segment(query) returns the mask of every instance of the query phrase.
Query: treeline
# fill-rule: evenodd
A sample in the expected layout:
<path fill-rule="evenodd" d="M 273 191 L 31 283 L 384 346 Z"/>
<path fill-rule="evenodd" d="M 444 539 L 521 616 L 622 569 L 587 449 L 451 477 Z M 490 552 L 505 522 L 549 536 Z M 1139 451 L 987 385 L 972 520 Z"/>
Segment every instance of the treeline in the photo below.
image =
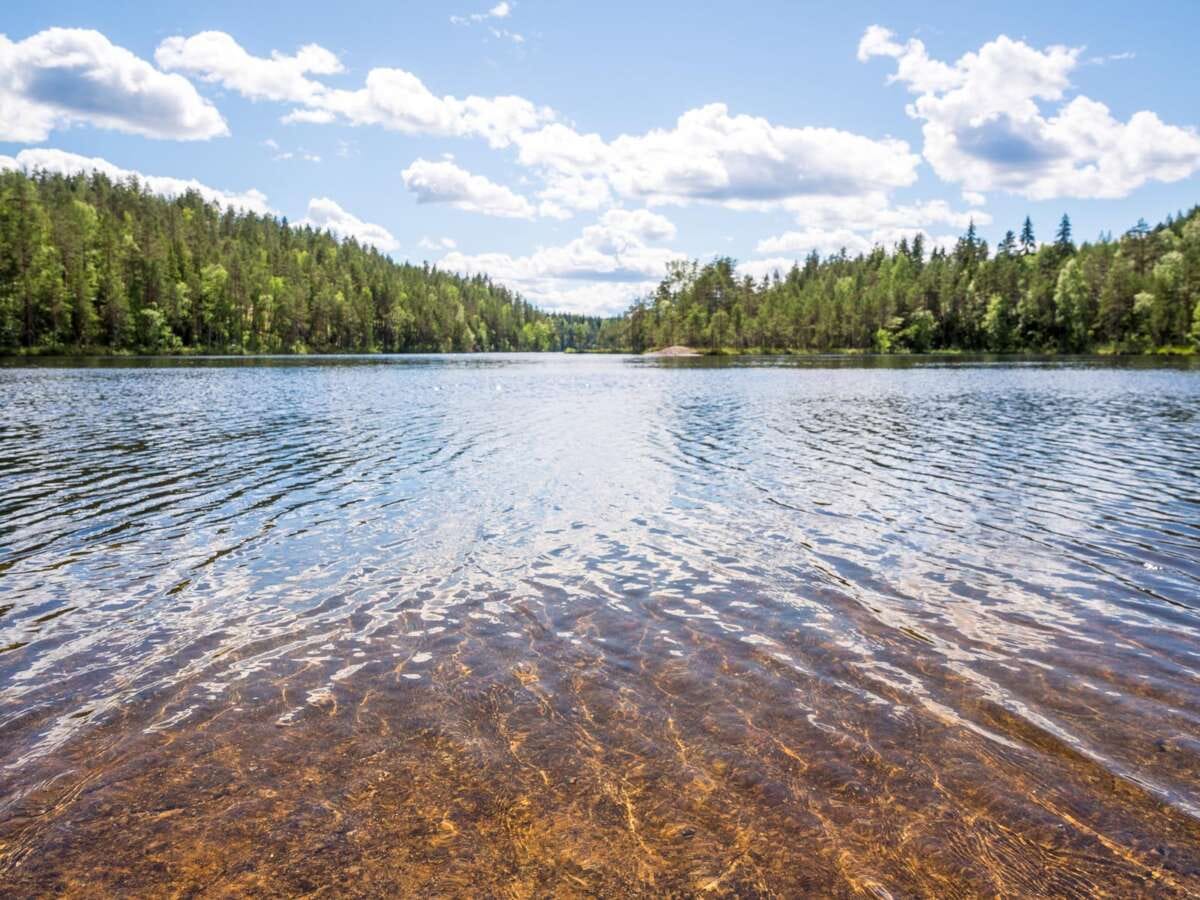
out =
<path fill-rule="evenodd" d="M 506 288 L 481 277 L 466 278 L 425 266 L 398 264 L 372 248 L 268 216 L 224 210 L 193 193 L 170 200 L 151 194 L 135 182 L 114 183 L 102 174 L 69 176 L 9 171 L 0 173 L 0 350 L 35 352 L 120 351 L 158 353 L 187 351 L 277 353 L 592 349 L 602 324 L 597 318 L 542 313 Z"/>
<path fill-rule="evenodd" d="M 601 334 L 602 346 L 640 351 L 679 343 L 714 350 L 860 350 L 880 352 L 950 350 L 1001 352 L 1149 352 L 1159 350 L 1193 350 L 1200 346 L 1200 211 L 1200 206 L 1153 229 L 1141 222 L 1119 238 L 1075 246 L 1068 217 L 1063 217 L 1054 242 L 1039 245 L 1028 217 L 1019 236 L 1010 230 L 992 254 L 972 226 L 953 249 L 926 253 L 922 237 L 851 258 L 845 252 L 823 260 L 814 252 L 784 275 L 757 280 L 738 276 L 733 260 L 723 257 L 701 267 L 697 262 L 675 264 L 653 294 L 634 304 L 618 324 L 607 323 Z"/>

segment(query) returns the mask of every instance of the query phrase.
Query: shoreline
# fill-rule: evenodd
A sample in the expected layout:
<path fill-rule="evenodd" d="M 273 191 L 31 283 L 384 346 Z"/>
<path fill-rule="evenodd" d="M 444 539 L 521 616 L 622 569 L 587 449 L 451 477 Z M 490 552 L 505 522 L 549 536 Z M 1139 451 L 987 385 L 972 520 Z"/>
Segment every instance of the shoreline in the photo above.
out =
<path fill-rule="evenodd" d="M 610 350 L 521 350 L 443 351 L 439 350 L 298 352 L 249 352 L 202 350 L 167 353 L 144 353 L 85 348 L 76 351 L 0 350 L 0 363 L 30 360 L 74 360 L 97 359 L 128 360 L 252 359 L 313 359 L 406 357 L 561 356 L 630 356 L 661 359 L 732 358 L 762 357 L 896 359 L 943 358 L 1015 360 L 1130 359 L 1179 359 L 1200 358 L 1200 348 L 1172 347 L 1134 353 L 1101 349 L 1077 353 L 1063 353 L 1052 350 L 1034 350 L 1003 352 L 981 350 L 939 349 L 922 353 L 910 352 L 881 353 L 853 348 L 842 348 L 826 350 L 765 348 L 743 348 L 697 349 L 688 347 L 686 352 L 666 352 L 669 348 L 638 353 L 628 349 Z"/>

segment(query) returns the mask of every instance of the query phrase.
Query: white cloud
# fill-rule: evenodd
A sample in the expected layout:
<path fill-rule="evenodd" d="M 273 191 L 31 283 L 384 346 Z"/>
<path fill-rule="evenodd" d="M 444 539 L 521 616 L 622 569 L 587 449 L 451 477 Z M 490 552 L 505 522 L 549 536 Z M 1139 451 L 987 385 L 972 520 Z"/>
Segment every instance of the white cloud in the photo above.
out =
<path fill-rule="evenodd" d="M 479 97 L 471 96 L 462 99 L 451 96 L 437 97 L 413 74 L 399 69 L 377 68 L 368 72 L 365 87 L 355 91 L 329 90 L 312 104 L 318 108 L 309 111 L 335 116 L 355 125 L 377 125 L 404 133 L 483 138 L 493 147 L 506 147 L 520 134 L 551 120 L 555 115 L 546 107 L 539 108 L 526 99 L 516 96 Z"/>
<path fill-rule="evenodd" d="M 569 126 L 559 123 L 552 123 L 538 130 L 523 134 L 518 142 L 518 160 L 527 166 L 544 168 L 559 172 L 576 172 L 582 169 L 599 167 L 607 161 L 608 146 L 599 135 L 579 133 Z"/>
<path fill-rule="evenodd" d="M 953 228 L 959 235 L 973 223 L 979 227 L 992 224 L 992 216 L 983 209 L 956 210 L 943 200 L 922 201 L 910 204 L 891 204 L 886 193 L 877 192 L 855 197 L 833 198 L 792 198 L 783 204 L 801 227 L 760 241 L 755 250 L 761 254 L 792 254 L 787 261 L 805 256 L 814 250 L 823 256 L 837 253 L 844 248 L 850 256 L 869 252 L 876 246 L 891 247 L 903 239 L 911 240 L 918 232 L 924 236 L 927 248 L 953 246 L 958 237 L 947 233 L 934 234 L 929 230 L 936 227 Z M 965 198 L 971 203 L 982 203 L 985 198 L 977 196 Z"/>
<path fill-rule="evenodd" d="M 336 115 L 328 110 L 312 109 L 295 109 L 281 117 L 280 121 L 284 124 L 311 124 L 322 125 L 334 123 L 337 119 Z"/>
<path fill-rule="evenodd" d="M 243 192 L 229 192 L 213 188 L 196 181 L 163 176 L 155 176 L 121 168 L 103 158 L 91 158 L 55 149 L 45 148 L 34 148 L 20 151 L 15 158 L 0 156 L 0 168 L 17 168 L 29 171 L 41 170 L 67 175 L 94 172 L 100 172 L 115 182 L 126 182 L 135 178 L 146 190 L 172 199 L 193 190 L 206 200 L 227 207 L 263 215 L 275 213 L 262 192 L 253 189 Z"/>
<path fill-rule="evenodd" d="M 495 280 L 508 284 L 542 307 L 591 314 L 611 314 L 623 310 L 635 298 L 651 290 L 663 276 L 668 262 L 687 257 L 683 253 L 650 245 L 649 241 L 672 238 L 675 233 L 674 225 L 663 216 L 644 210 L 630 211 L 615 209 L 607 212 L 597 223 L 583 229 L 579 237 L 561 245 L 539 248 L 529 255 L 516 257 L 501 253 L 469 255 L 458 252 L 448 253 L 439 263 L 438 267 L 467 274 L 488 274 Z"/>
<path fill-rule="evenodd" d="M 295 159 L 316 163 L 320 163 L 322 159 L 321 155 L 309 153 L 304 151 L 285 151 L 277 154 L 272 158 L 278 161 L 285 161 Z"/>
<path fill-rule="evenodd" d="M 553 111 L 517 96 L 469 97 L 435 96 L 416 75 L 398 68 L 376 68 L 369 71 L 363 87 L 355 90 L 336 89 L 305 76 L 339 73 L 342 65 L 333 53 L 312 43 L 291 56 L 256 57 L 246 51 L 230 35 L 220 32 L 205 32 L 189 38 L 171 37 L 162 43 L 156 55 L 162 65 L 183 70 L 206 81 L 218 83 L 251 99 L 263 99 L 300 104 L 283 117 L 284 123 L 325 124 L 342 121 L 352 125 L 374 125 L 409 134 L 484 138 L 493 147 L 507 147 L 519 133 L 540 127 L 554 118 Z"/>
<path fill-rule="evenodd" d="M 923 234 L 928 248 L 953 245 L 958 238 L 950 234 L 931 234 L 930 229 L 938 226 L 953 228 L 960 234 L 973 222 L 978 226 L 990 225 L 993 217 L 983 209 L 956 210 L 942 200 L 893 205 L 886 194 L 879 192 L 856 197 L 834 198 L 794 198 L 783 203 L 801 227 L 760 241 L 755 250 L 761 254 L 794 254 L 789 259 L 800 258 L 815 250 L 823 256 L 837 253 L 844 248 L 850 256 L 869 252 L 876 246 L 891 247 L 903 239 L 911 240 L 917 233 Z M 982 196 L 968 200 L 983 202 Z"/>
<path fill-rule="evenodd" d="M 421 238 L 417 245 L 422 249 L 443 251 L 444 250 L 452 250 L 457 247 L 457 243 L 453 238 L 445 237 L 436 240 L 426 236 Z"/>
<path fill-rule="evenodd" d="M 279 161 L 283 161 L 295 159 L 316 163 L 323 161 L 321 156 L 301 148 L 297 150 L 284 150 L 276 140 L 269 138 L 260 143 L 265 147 L 273 152 L 272 159 Z"/>
<path fill-rule="evenodd" d="M 786 275 L 793 265 L 797 265 L 797 259 L 793 257 L 776 257 L 763 259 L 744 261 L 738 261 L 737 272 L 739 276 L 749 275 L 756 280 L 760 280 L 765 276 L 769 276 L 777 273 L 781 276 Z"/>
<path fill-rule="evenodd" d="M 759 241 L 755 252 L 762 254 L 790 254 L 788 261 L 805 257 L 814 250 L 821 256 L 836 254 L 844 249 L 850 257 L 869 253 L 874 247 L 879 246 L 889 249 L 903 238 L 910 241 L 918 234 L 922 234 L 927 250 L 936 247 L 952 247 L 959 239 L 953 235 L 931 235 L 922 228 L 911 228 L 879 229 L 867 234 L 844 228 L 829 229 L 819 228 L 796 230 Z"/>
<path fill-rule="evenodd" d="M 1153 111 L 1138 111 L 1125 122 L 1118 121 L 1104 104 L 1081 95 L 1066 101 L 1072 71 L 1080 64 L 1081 49 L 1054 45 L 1041 51 L 1002 35 L 960 58 L 952 65 L 930 59 L 921 41 L 896 42 L 890 31 L 871 25 L 859 45 L 859 60 L 880 56 L 896 59 L 897 70 L 888 80 L 904 83 L 917 99 L 907 107 L 910 116 L 923 122 L 924 155 L 940 178 L 961 184 L 966 191 L 1004 190 L 1037 200 L 1061 197 L 1122 198 L 1150 180 L 1175 182 L 1200 170 L 1200 136 L 1193 128 L 1165 125 Z"/>
<path fill-rule="evenodd" d="M 437 161 L 418 159 L 401 173 L 406 188 L 417 196 L 418 203 L 447 203 L 459 209 L 492 216 L 514 218 L 532 218 L 536 211 L 528 200 L 482 176 L 473 174 L 447 160 Z"/>
<path fill-rule="evenodd" d="M 500 2 L 495 5 L 485 12 L 466 15 L 450 15 L 450 23 L 457 25 L 466 25 L 483 22 L 489 19 L 504 19 L 510 16 L 513 6 L 507 2 Z"/>
<path fill-rule="evenodd" d="M 525 39 L 522 34 L 505 29 L 493 28 L 488 29 L 492 36 L 498 39 L 508 40 L 519 45 L 524 43 Z"/>
<path fill-rule="evenodd" d="M 944 200 L 936 200 L 905 204 L 892 205 L 884 192 L 874 192 L 859 196 L 836 198 L 791 198 L 782 205 L 794 215 L 799 224 L 812 227 L 839 228 L 870 232 L 883 230 L 916 229 L 936 225 L 944 225 L 965 230 L 972 220 L 979 226 L 992 223 L 991 215 L 982 210 L 956 211 Z"/>
<path fill-rule="evenodd" d="M 466 26 L 484 23 L 490 20 L 500 20 L 507 19 L 511 14 L 513 6 L 507 2 L 500 2 L 492 7 L 486 12 L 463 15 L 450 15 L 450 22 L 455 25 Z M 526 41 L 523 35 L 494 25 L 488 25 L 488 30 L 495 39 L 508 40 L 516 44 L 522 44 Z"/>
<path fill-rule="evenodd" d="M 615 194 L 655 204 L 684 204 L 701 201 L 756 208 L 778 204 L 789 198 L 811 196 L 841 197 L 894 189 L 915 182 L 918 159 L 905 142 L 888 138 L 877 140 L 831 128 L 778 126 L 760 117 L 730 114 L 725 104 L 715 103 L 683 113 L 671 129 L 656 129 L 641 135 L 623 135 L 608 143 L 595 134 L 581 134 L 560 123 L 516 135 L 520 163 L 542 170 L 553 190 L 556 179 L 604 179 Z M 564 205 L 562 198 L 547 198 Z"/>
<path fill-rule="evenodd" d="M 329 197 L 310 199 L 306 218 L 295 224 L 300 227 L 309 226 L 319 230 L 327 230 L 341 239 L 353 238 L 362 244 L 371 245 L 384 252 L 392 252 L 398 248 L 399 243 L 389 231 L 381 225 L 365 222 L 347 211 Z"/>
<path fill-rule="evenodd" d="M 307 102 L 326 90 L 323 85 L 306 77 L 306 74 L 325 75 L 336 74 L 345 70 L 336 55 L 316 44 L 304 45 L 292 57 L 273 50 L 269 58 L 252 56 L 227 33 L 207 30 L 187 38 L 180 36 L 171 37 L 162 42 L 155 52 L 156 63 L 165 70 L 186 72 L 211 83 L 218 83 L 253 100 Z"/>
<path fill-rule="evenodd" d="M 607 211 L 600 219 L 600 225 L 611 233 L 631 236 L 640 241 L 658 241 L 675 239 L 677 231 L 676 226 L 663 215 L 644 209 L 629 210 L 617 208 Z"/>
<path fill-rule="evenodd" d="M 571 218 L 576 211 L 596 212 L 612 203 L 612 195 L 608 183 L 603 177 L 589 177 L 585 175 L 570 175 L 552 172 L 544 173 L 545 188 L 539 191 L 539 213 L 544 216 L 561 219 Z"/>
<path fill-rule="evenodd" d="M 871 25 L 866 30 L 858 46 L 857 57 L 860 62 L 866 62 L 875 56 L 885 56 L 897 59 L 898 71 L 887 79 L 889 84 L 898 81 L 907 82 L 914 90 L 925 91 L 946 90 L 958 84 L 958 76 L 953 67 L 929 58 L 923 42 L 914 38 L 902 45 L 896 42 L 892 32 L 878 25 Z"/>
<path fill-rule="evenodd" d="M 52 131 L 79 123 L 159 139 L 192 140 L 227 135 L 229 130 L 219 112 L 182 76 L 163 73 L 125 49 L 111 43 L 104 35 L 94 30 L 50 28 L 16 43 L 0 34 L 0 140 L 28 143 L 45 140 Z"/>
<path fill-rule="evenodd" d="M 1094 56 L 1087 59 L 1088 64 L 1100 66 L 1108 64 L 1110 62 L 1124 61 L 1131 60 L 1136 58 L 1136 53 L 1129 51 L 1116 53 L 1099 56 Z"/>
<path fill-rule="evenodd" d="M 859 233 L 846 228 L 829 229 L 821 228 L 811 228 L 798 231 L 792 231 L 760 241 L 755 249 L 758 254 L 792 254 L 791 259 L 804 256 L 814 250 L 823 256 L 835 253 L 844 247 L 851 256 L 868 251 L 873 245 L 870 239 Z"/>

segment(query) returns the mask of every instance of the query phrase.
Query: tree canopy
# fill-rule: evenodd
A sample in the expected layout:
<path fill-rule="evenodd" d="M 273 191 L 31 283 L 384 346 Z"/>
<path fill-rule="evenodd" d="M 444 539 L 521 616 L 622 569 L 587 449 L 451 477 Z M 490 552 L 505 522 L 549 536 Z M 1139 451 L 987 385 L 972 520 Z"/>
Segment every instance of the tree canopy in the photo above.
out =
<path fill-rule="evenodd" d="M 193 193 L 170 200 L 150 193 L 135 181 L 115 183 L 102 174 L 69 176 L 11 171 L 0 173 L 0 349 L 43 352 L 114 351 L 162 353 L 188 350 L 241 353 L 591 349 L 602 323 L 598 318 L 544 313 L 507 288 L 482 277 L 467 278 L 431 267 L 397 263 L 370 247 L 271 217 L 225 210 Z"/>
<path fill-rule="evenodd" d="M 673 264 L 656 290 L 630 308 L 617 327 L 605 325 L 600 344 L 637 350 L 683 343 L 705 349 L 918 352 L 947 349 L 992 352 L 1139 352 L 1200 347 L 1200 207 L 1151 229 L 1141 220 L 1122 237 L 1075 247 L 1069 218 L 1063 215 L 1053 243 L 1038 246 L 1028 217 L 1017 235 L 1009 230 L 993 254 L 972 226 L 954 247 L 926 254 L 922 237 L 851 258 L 844 252 L 822 259 L 814 252 L 785 274 L 758 279 L 738 274 L 733 259 Z"/>
<path fill-rule="evenodd" d="M 484 276 L 469 277 L 396 261 L 370 247 L 269 216 L 223 209 L 194 193 L 166 200 L 135 182 L 115 183 L 102 174 L 74 175 L 0 172 L 0 350 L 35 352 L 119 351 L 152 353 L 194 351 L 246 353 L 562 350 L 642 350 L 679 343 L 712 350 L 925 352 L 942 349 L 999 352 L 1139 352 L 1200 347 L 1200 206 L 1152 228 L 1143 219 L 1121 236 L 1075 246 L 1070 219 L 1063 215 L 1052 243 L 1038 245 L 1028 216 L 1018 232 L 1008 231 L 993 253 L 972 225 L 954 247 L 927 251 L 921 236 L 850 258 L 845 251 L 823 259 L 814 252 L 786 273 L 757 279 L 740 274 L 730 258 L 672 263 L 655 291 L 612 319 L 543 312 Z"/>

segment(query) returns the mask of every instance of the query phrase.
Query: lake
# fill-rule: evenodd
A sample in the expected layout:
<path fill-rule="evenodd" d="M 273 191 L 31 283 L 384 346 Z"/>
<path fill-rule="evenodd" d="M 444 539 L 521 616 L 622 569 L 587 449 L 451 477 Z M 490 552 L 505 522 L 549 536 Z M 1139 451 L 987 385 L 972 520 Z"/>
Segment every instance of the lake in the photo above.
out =
<path fill-rule="evenodd" d="M 508 896 L 1148 894 L 1200 893 L 1200 367 L 1194 362 L 796 358 L 731 360 L 517 355 L 13 363 L 0 366 L 0 877 L 14 893 L 305 893 Z"/>

